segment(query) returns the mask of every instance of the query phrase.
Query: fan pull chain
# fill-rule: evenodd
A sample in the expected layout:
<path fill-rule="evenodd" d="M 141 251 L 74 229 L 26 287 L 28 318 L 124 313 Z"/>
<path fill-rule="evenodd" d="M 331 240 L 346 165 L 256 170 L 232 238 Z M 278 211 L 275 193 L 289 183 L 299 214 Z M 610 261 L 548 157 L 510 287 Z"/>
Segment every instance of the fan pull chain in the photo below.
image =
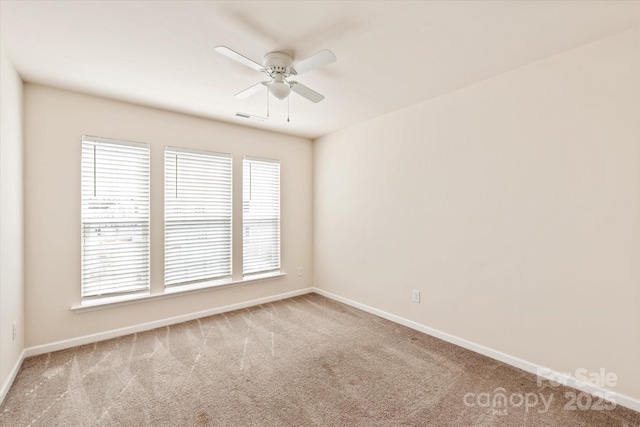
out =
<path fill-rule="evenodd" d="M 269 117 L 269 89 L 267 85 L 267 92 L 266 90 L 267 96 L 267 113 L 266 115 L 268 119 Z"/>
<path fill-rule="evenodd" d="M 287 122 L 290 122 L 290 96 L 288 96 L 287 99 Z"/>

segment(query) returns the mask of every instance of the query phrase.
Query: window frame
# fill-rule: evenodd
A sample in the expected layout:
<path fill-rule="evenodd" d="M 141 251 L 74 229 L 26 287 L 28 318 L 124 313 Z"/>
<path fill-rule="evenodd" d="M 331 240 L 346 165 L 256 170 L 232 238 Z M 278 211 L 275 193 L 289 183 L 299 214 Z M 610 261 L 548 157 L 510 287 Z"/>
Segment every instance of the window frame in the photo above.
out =
<path fill-rule="evenodd" d="M 83 135 L 81 140 L 80 185 L 80 247 L 81 277 L 80 296 L 83 303 L 136 297 L 150 294 L 151 273 L 150 269 L 151 211 L 150 148 L 149 144 Z M 118 239 L 122 227 L 114 226 L 116 235 L 108 239 L 107 233 L 101 231 L 103 224 L 128 224 L 133 227 L 124 233 L 134 244 L 130 245 L 137 253 L 140 248 L 143 254 L 132 263 L 130 255 L 126 256 L 126 240 Z M 101 285 L 100 280 L 109 276 L 126 274 L 129 270 L 142 275 L 142 285 Z M 100 199 L 96 193 L 99 186 L 109 187 L 109 183 L 114 184 L 121 184 L 123 173 L 116 172 L 120 165 L 123 170 L 127 162 L 131 163 L 128 173 L 135 178 L 126 186 L 119 185 L 116 190 Z M 98 184 L 98 160 L 97 156 L 99 146 L 103 151 L 103 162 L 108 162 L 110 155 L 122 161 L 111 168 L 103 168 L 102 182 Z M 100 221 L 100 214 L 88 215 L 91 209 L 100 209 L 109 210 L 104 205 L 120 206 L 111 213 L 129 221 L 107 220 Z M 93 246 L 102 246 L 106 241 L 114 246 L 110 248 L 106 247 L 103 253 L 100 249 L 91 249 L 90 239 L 95 242 Z M 109 268 L 108 263 L 98 258 L 110 259 L 112 263 L 120 264 L 118 268 Z M 93 164 L 85 164 L 86 157 L 91 157 L 91 146 L 93 146 Z M 98 279 L 89 280 L 91 268 L 99 272 L 94 274 Z M 120 190 L 126 187 L 132 189 L 139 187 L 127 195 Z M 122 157 L 118 150 L 126 151 L 131 150 L 128 157 Z M 92 186 L 94 195 L 86 198 L 87 184 L 90 192 Z M 137 225 L 141 234 L 131 234 Z M 136 151 L 140 152 L 142 158 L 136 158 Z M 138 162 L 142 167 L 133 167 Z M 146 215 L 139 213 L 146 210 Z M 135 238 L 142 238 L 136 243 Z M 112 150 L 113 154 L 105 154 Z M 131 266 L 137 265 L 138 269 Z"/>
<path fill-rule="evenodd" d="M 164 234 L 163 238 L 164 242 L 164 282 L 165 292 L 173 292 L 194 287 L 225 283 L 231 280 L 233 273 L 233 156 L 229 153 L 225 153 L 213 151 L 197 150 L 179 147 L 164 146 Z M 214 275 L 204 275 L 187 277 L 188 273 L 181 279 L 168 279 L 168 273 L 169 245 L 167 239 L 172 233 L 168 233 L 168 225 L 172 222 L 181 221 L 177 219 L 168 220 L 168 212 L 171 216 L 169 204 L 170 198 L 169 180 L 173 177 L 176 191 L 178 191 L 178 160 L 181 153 L 184 158 L 183 161 L 200 163 L 204 164 L 208 161 L 213 168 L 220 168 L 221 164 L 215 165 L 215 161 L 211 161 L 212 158 L 223 159 L 226 163 L 224 172 L 228 172 L 227 181 L 229 186 L 223 189 L 227 194 L 228 200 L 226 219 L 220 219 L 223 223 L 228 222 L 227 239 L 227 245 L 220 249 L 227 250 L 226 254 L 228 270 L 224 274 Z M 175 171 L 169 170 L 169 155 L 176 155 Z M 178 274 L 179 267 L 171 267 L 173 278 Z M 173 264 L 178 264 L 178 256 L 169 261 Z M 205 204 L 214 202 L 212 198 L 200 202 Z M 170 238 L 175 239 L 180 237 L 176 233 Z M 217 248 L 212 249 L 210 244 L 208 249 L 217 252 Z M 211 169 L 200 173 L 212 173 Z M 210 217 L 209 221 L 216 221 Z M 202 159 L 209 157 L 207 161 Z M 223 203 L 216 200 L 215 203 Z M 188 240 L 185 244 L 189 244 Z"/>
<path fill-rule="evenodd" d="M 276 274 L 280 272 L 282 267 L 282 249 L 281 244 L 282 240 L 281 217 L 281 161 L 278 159 L 271 159 L 244 155 L 243 158 L 243 178 L 242 201 L 242 274 L 243 278 L 249 278 L 257 276 Z M 248 240 L 260 240 L 258 239 L 247 239 L 247 230 L 248 224 L 247 211 L 246 207 L 249 206 L 246 191 L 249 190 L 249 199 L 251 199 L 251 193 L 255 191 L 252 187 L 254 182 L 253 174 L 251 169 L 253 164 L 260 165 L 277 165 L 277 175 L 269 178 L 277 181 L 277 202 L 271 201 L 262 204 L 258 209 L 267 212 L 269 208 L 268 203 L 272 203 L 272 207 L 278 207 L 276 216 L 262 215 L 262 219 L 255 217 L 260 217 L 255 211 L 253 215 L 256 215 L 253 220 L 269 222 L 270 221 L 275 221 L 276 238 L 274 242 L 268 243 L 276 247 L 276 261 L 270 264 L 263 261 L 262 264 L 266 264 L 266 268 L 258 269 L 257 267 L 260 263 L 255 261 L 256 256 L 248 254 L 248 249 L 256 251 L 256 248 L 249 248 Z M 265 183 L 259 183 L 261 187 L 269 186 L 269 182 Z M 264 234 L 264 228 L 255 234 Z M 249 172 L 247 177 L 247 166 L 249 166 Z"/>

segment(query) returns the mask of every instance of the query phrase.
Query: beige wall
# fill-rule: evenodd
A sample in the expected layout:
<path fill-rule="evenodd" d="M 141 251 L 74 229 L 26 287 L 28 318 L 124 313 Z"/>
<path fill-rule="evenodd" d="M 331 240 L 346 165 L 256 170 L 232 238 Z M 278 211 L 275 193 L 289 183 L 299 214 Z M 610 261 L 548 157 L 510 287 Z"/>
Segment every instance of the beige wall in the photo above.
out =
<path fill-rule="evenodd" d="M 312 286 L 312 211 L 312 146 L 310 140 L 233 125 L 35 85 L 27 84 L 25 90 L 25 230 L 26 347 L 30 347 L 205 310 L 306 288 Z M 242 155 L 281 159 L 282 269 L 288 273 L 286 277 L 134 304 L 81 313 L 73 313 L 69 307 L 80 303 L 80 157 L 82 134 L 150 143 L 151 150 L 151 293 L 163 293 L 163 151 L 165 145 L 231 153 L 234 159 L 234 258 L 236 267 L 241 253 L 241 180 Z M 305 273 L 301 278 L 295 273 L 298 266 L 303 267 Z"/>
<path fill-rule="evenodd" d="M 22 155 L 23 147 L 22 124 L 22 82 L 12 65 L 4 49 L 0 43 L 0 387 L 4 385 L 9 378 L 12 370 L 16 365 L 24 348 L 24 306 L 23 259 L 23 170 Z M 17 337 L 13 339 L 13 322 L 17 325 Z"/>
<path fill-rule="evenodd" d="M 582 368 L 597 372 L 602 367 L 620 377 L 615 391 L 640 400 L 640 31 L 639 27 L 502 75 L 455 92 L 327 136 L 314 142 L 314 283 L 316 287 L 562 373 Z M 411 302 L 411 289 L 421 290 L 422 303 Z"/>

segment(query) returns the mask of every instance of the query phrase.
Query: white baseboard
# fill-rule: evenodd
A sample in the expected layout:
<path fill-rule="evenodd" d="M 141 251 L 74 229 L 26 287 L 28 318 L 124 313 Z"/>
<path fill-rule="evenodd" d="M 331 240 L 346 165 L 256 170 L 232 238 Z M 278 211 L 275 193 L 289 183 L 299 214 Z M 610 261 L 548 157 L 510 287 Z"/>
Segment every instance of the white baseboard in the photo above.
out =
<path fill-rule="evenodd" d="M 0 389 L 0 402 L 1 404 L 4 400 L 19 371 L 26 356 L 26 350 L 23 350 L 20 355 L 14 366 Z"/>
<path fill-rule="evenodd" d="M 92 343 L 150 330 L 200 318 L 268 303 L 301 295 L 307 294 L 313 292 L 313 288 L 307 288 L 298 290 L 257 299 L 201 311 L 145 323 L 93 334 L 32 347 L 25 349 L 24 353 L 24 357 L 28 357 L 66 349 L 78 346 Z"/>
<path fill-rule="evenodd" d="M 577 379 L 521 359 L 466 340 L 412 321 L 357 302 L 321 289 L 313 288 L 313 292 L 326 297 L 402 325 L 491 358 L 531 373 L 590 394 L 597 393 L 600 397 L 609 395 L 616 404 L 640 412 L 640 400 L 582 382 Z"/>

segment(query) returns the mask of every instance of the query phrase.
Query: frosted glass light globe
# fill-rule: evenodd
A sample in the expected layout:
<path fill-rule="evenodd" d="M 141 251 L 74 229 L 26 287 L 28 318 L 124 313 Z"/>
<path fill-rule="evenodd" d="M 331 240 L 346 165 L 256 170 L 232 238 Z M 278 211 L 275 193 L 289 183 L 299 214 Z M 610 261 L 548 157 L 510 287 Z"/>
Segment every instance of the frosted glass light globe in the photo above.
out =
<path fill-rule="evenodd" d="M 283 82 L 274 82 L 269 85 L 269 92 L 276 98 L 280 100 L 287 98 L 290 93 L 290 89 L 289 85 Z"/>

